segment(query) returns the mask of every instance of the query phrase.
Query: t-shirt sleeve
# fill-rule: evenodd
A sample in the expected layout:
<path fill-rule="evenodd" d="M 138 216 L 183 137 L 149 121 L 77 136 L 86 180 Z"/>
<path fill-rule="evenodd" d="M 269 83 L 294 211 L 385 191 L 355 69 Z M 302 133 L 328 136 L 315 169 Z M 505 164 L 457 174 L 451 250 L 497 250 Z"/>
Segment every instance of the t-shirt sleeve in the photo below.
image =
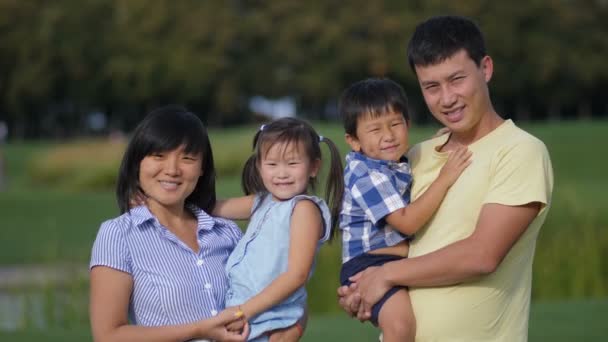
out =
<path fill-rule="evenodd" d="M 553 177 L 552 168 L 548 152 L 544 144 L 536 139 L 517 144 L 506 150 L 500 152 L 495 163 L 489 190 L 483 203 L 494 203 L 512 206 L 522 205 L 534 202 L 539 202 L 543 204 L 543 208 L 550 203 L 553 184 Z"/>
<path fill-rule="evenodd" d="M 389 214 L 406 206 L 407 204 L 397 188 L 395 182 L 387 175 L 378 171 L 370 171 L 369 173 L 356 179 L 351 186 L 351 193 L 353 200 L 362 208 L 369 219 L 375 224 Z"/>
<path fill-rule="evenodd" d="M 132 275 L 132 265 L 124 235 L 124 231 L 116 221 L 111 220 L 103 223 L 99 230 L 92 249 L 91 259 L 89 267 L 91 269 L 96 266 L 104 266 L 128 273 Z"/>

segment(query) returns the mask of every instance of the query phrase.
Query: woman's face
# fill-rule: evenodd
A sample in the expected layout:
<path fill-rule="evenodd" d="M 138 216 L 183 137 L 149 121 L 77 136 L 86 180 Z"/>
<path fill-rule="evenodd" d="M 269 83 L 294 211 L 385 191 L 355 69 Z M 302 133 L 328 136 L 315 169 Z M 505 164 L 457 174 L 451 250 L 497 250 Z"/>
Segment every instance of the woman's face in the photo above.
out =
<path fill-rule="evenodd" d="M 183 207 L 185 203 L 185 199 L 192 193 L 202 173 L 202 154 L 189 154 L 184 151 L 183 145 L 173 150 L 155 153 L 147 156 L 141 161 L 140 166 L 139 178 L 140 186 L 147 197 L 147 204 L 152 207 L 158 205 L 169 208 L 176 208 Z"/>

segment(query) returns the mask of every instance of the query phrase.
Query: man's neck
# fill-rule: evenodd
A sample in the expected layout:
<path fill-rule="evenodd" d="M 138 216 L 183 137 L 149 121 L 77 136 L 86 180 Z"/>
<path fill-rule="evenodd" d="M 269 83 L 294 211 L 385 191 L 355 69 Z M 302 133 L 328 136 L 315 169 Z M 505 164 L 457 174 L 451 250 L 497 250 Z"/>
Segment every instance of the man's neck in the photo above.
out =
<path fill-rule="evenodd" d="M 486 114 L 479 123 L 469 130 L 464 132 L 452 132 L 449 139 L 446 143 L 445 147 L 466 146 L 470 145 L 484 137 L 501 125 L 505 120 L 492 110 L 492 111 Z M 451 149 L 450 147 L 445 149 Z"/>

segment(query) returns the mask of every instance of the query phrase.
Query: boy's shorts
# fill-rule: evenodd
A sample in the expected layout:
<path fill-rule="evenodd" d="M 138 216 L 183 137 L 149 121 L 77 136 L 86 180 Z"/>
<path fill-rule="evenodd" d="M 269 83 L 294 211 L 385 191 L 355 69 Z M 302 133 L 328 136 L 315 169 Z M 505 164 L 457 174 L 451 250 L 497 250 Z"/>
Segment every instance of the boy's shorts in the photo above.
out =
<path fill-rule="evenodd" d="M 369 267 L 376 266 L 380 266 L 388 262 L 404 259 L 404 257 L 393 255 L 374 254 L 364 253 L 348 261 L 342 265 L 340 276 L 340 281 L 342 285 L 350 285 L 349 277 L 353 276 Z M 390 288 L 377 303 L 373 305 L 370 320 L 376 327 L 378 324 L 378 319 L 380 310 L 385 302 L 396 292 L 401 289 L 408 289 L 402 286 Z"/>

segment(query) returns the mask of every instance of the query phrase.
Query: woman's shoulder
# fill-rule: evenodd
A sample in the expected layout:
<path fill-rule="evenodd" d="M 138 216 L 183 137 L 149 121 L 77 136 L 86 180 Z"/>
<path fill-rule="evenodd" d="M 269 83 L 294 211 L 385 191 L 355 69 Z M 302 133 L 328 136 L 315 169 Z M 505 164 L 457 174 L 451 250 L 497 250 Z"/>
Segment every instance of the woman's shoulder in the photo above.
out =
<path fill-rule="evenodd" d="M 100 233 L 105 232 L 121 233 L 125 233 L 129 230 L 141 224 L 155 218 L 153 216 L 145 206 L 141 206 L 133 208 L 129 211 L 122 214 L 116 217 L 107 220 L 101 223 L 99 231 Z"/>

